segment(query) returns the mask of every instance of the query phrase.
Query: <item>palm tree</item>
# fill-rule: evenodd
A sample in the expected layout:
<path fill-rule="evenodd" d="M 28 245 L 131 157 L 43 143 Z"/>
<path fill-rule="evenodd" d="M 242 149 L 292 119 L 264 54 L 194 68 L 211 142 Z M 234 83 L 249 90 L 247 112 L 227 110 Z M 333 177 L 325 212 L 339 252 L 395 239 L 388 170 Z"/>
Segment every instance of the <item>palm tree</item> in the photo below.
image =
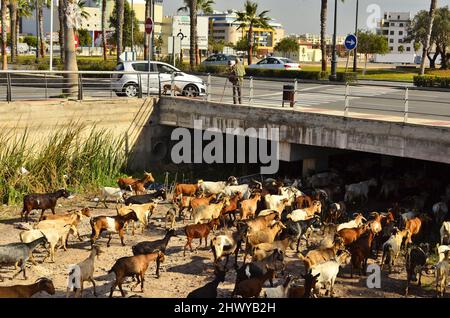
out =
<path fill-rule="evenodd" d="M 1 27 L 2 53 L 2 67 L 3 71 L 8 69 L 7 60 L 7 35 L 6 24 L 7 16 L 6 18 L 7 12 L 8 0 L 2 0 L 1 7 Z"/>
<path fill-rule="evenodd" d="M 429 19 L 427 27 L 427 37 L 423 47 L 422 58 L 421 62 L 419 75 L 424 75 L 425 73 L 425 61 L 430 44 L 434 19 L 437 5 L 437 0 L 431 0 L 429 15 Z"/>
<path fill-rule="evenodd" d="M 11 43 L 10 42 L 11 50 L 11 63 L 15 63 L 16 59 L 17 49 L 17 35 L 18 29 L 17 31 L 18 10 L 18 0 L 10 0 L 9 6 L 10 16 L 10 23 Z"/>
<path fill-rule="evenodd" d="M 327 53 L 326 34 L 327 20 L 328 0 L 321 0 L 321 17 L 320 15 L 321 29 L 320 33 L 321 40 L 320 47 L 321 45 L 322 63 L 322 72 L 326 72 L 327 68 Z"/>
<path fill-rule="evenodd" d="M 17 52 L 17 46 L 20 30 L 19 31 L 19 26 L 20 18 L 28 18 L 32 16 L 32 3 L 28 0 L 17 0 L 17 16 L 15 29 L 16 29 L 15 47 Z"/>
<path fill-rule="evenodd" d="M 116 41 L 117 51 L 117 62 L 119 62 L 120 56 L 122 54 L 123 46 L 123 35 L 124 15 L 124 0 L 116 0 L 116 4 L 117 24 L 117 33 L 116 31 L 117 37 Z"/>
<path fill-rule="evenodd" d="M 237 28 L 243 30 L 248 29 L 248 65 L 252 64 L 253 51 L 254 45 L 254 36 L 253 32 L 254 28 L 261 28 L 273 30 L 269 23 L 271 19 L 267 16 L 268 10 L 261 11 L 258 15 L 258 3 L 247 0 L 244 6 L 244 11 L 240 12 L 237 12 L 237 19 L 233 22 L 239 22 L 240 26 Z"/>
<path fill-rule="evenodd" d="M 194 47 L 193 51 L 195 56 L 195 65 L 198 65 L 200 62 L 200 58 L 198 46 L 197 25 L 197 13 L 201 12 L 204 14 L 213 14 L 213 9 L 212 7 L 215 2 L 214 0 L 195 0 L 197 1 L 189 0 L 184 0 L 185 6 L 178 9 L 178 12 L 183 11 L 189 11 L 190 15 L 191 26 L 190 33 L 190 48 Z M 193 68 L 193 64 L 191 60 L 191 68 Z M 191 49 L 190 54 L 191 56 Z"/>
<path fill-rule="evenodd" d="M 74 0 L 63 0 L 64 24 L 63 22 L 64 44 L 64 71 L 70 71 L 77 72 L 78 70 L 76 55 L 75 44 L 75 35 L 74 31 L 78 26 L 81 19 L 79 15 L 79 10 L 78 3 Z M 77 92 L 78 88 L 77 74 L 73 73 L 69 74 L 63 74 L 66 81 L 66 85 L 64 85 L 63 93 L 69 95 L 73 95 Z"/>
<path fill-rule="evenodd" d="M 40 41 L 39 46 L 40 56 L 43 57 L 45 56 L 45 48 L 44 27 L 43 7 L 51 8 L 50 7 L 50 0 L 39 0 L 37 1 L 38 9 L 39 35 Z"/>
<path fill-rule="evenodd" d="M 59 30 L 59 36 L 60 54 L 61 64 L 65 65 L 64 64 L 65 59 L 64 52 L 64 41 L 65 37 L 64 34 L 64 15 L 65 17 L 64 8 L 64 0 L 58 0 L 58 8 Z"/>

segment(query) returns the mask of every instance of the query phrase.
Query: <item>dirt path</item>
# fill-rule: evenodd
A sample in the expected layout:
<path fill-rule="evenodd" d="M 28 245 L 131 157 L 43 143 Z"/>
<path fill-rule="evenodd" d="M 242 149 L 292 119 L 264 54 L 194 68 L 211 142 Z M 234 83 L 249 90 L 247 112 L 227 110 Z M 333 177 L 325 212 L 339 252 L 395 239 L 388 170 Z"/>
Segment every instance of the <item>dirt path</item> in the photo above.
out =
<path fill-rule="evenodd" d="M 203 246 L 195 252 L 187 252 L 183 258 L 183 247 L 186 240 L 182 230 L 183 224 L 179 221 L 176 228 L 179 235 L 170 241 L 165 262 L 162 264 L 161 277 L 156 280 L 155 271 L 155 265 L 151 264 L 145 276 L 145 290 L 142 294 L 139 288 L 130 293 L 131 279 L 123 286 L 128 296 L 155 297 L 185 297 L 190 291 L 203 285 L 213 279 L 213 257 L 211 251 Z M 49 263 L 49 259 L 41 263 L 46 252 L 38 253 L 36 258 L 39 264 L 27 270 L 28 280 L 24 281 L 21 274 L 14 280 L 9 279 L 15 272 L 13 267 L 4 267 L 0 269 L 0 275 L 6 279 L 0 283 L 0 287 L 16 284 L 30 284 L 40 277 L 44 276 L 53 280 L 56 290 L 54 297 L 65 297 L 66 291 L 67 269 L 70 264 L 74 264 L 83 260 L 89 255 L 90 244 L 89 240 L 90 230 L 89 220 L 85 219 L 80 226 L 81 235 L 84 235 L 84 241 L 80 242 L 73 237 L 69 238 L 69 249 L 65 252 L 61 249 L 56 252 L 55 263 Z M 106 274 L 118 258 L 132 255 L 131 246 L 141 241 L 159 239 L 164 236 L 164 216 L 169 206 L 161 204 L 158 208 L 148 229 L 142 235 L 139 229 L 133 237 L 131 233 L 125 236 L 125 246 L 121 246 L 118 236 L 114 235 L 110 248 L 106 248 L 106 238 L 99 239 L 104 252 L 96 262 L 95 281 L 96 279 L 98 297 L 108 297 L 114 274 Z M 381 289 L 367 289 L 366 284 L 366 279 L 355 276 L 351 280 L 349 268 L 344 268 L 339 275 L 335 288 L 335 297 L 403 297 L 406 280 L 406 275 L 404 269 L 404 257 L 400 257 L 400 261 L 392 274 L 382 273 Z M 20 208 L 0 208 L 0 244 L 18 242 L 20 230 L 13 225 L 21 220 L 18 217 Z M 434 280 L 433 273 L 425 275 L 422 280 L 423 287 L 418 287 L 414 284 L 410 289 L 410 297 L 434 297 Z M 293 251 L 289 250 L 287 260 L 287 272 L 299 277 L 303 272 L 303 265 Z M 227 274 L 225 283 L 219 285 L 218 297 L 229 297 L 234 286 L 235 276 L 235 270 L 230 270 Z M 95 207 L 95 203 L 83 201 L 70 201 L 60 200 L 62 206 L 57 208 L 57 213 L 62 213 L 69 209 L 86 206 Z M 93 208 L 93 215 L 114 215 L 116 211 L 110 203 L 110 209 L 98 208 Z M 94 297 L 91 284 L 86 281 L 84 297 Z M 50 297 L 44 293 L 40 293 L 34 297 Z M 119 297 L 120 293 L 117 288 L 113 296 Z M 277 278 L 278 283 L 283 279 L 279 272 Z M 36 212 L 33 216 L 35 222 L 39 218 Z M 198 246 L 198 240 L 194 240 L 194 247 Z M 229 268 L 233 264 L 230 257 Z M 243 261 L 240 255 L 239 264 Z M 369 264 L 375 262 L 369 259 Z M 376 262 L 380 262 L 380 256 Z"/>

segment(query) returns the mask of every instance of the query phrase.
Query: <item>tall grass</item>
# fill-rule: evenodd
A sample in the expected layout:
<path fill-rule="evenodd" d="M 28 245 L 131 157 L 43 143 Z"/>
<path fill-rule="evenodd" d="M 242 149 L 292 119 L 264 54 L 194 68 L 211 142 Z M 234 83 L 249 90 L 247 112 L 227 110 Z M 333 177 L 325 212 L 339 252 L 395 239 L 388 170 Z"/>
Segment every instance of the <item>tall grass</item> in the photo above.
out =
<path fill-rule="evenodd" d="M 110 131 L 72 122 L 67 128 L 61 128 L 54 131 L 45 139 L 38 142 L 31 142 L 29 131 L 25 130 L 19 137 L 13 129 L 7 130 L 0 128 L 0 202 L 7 204 L 14 204 L 19 202 L 26 193 L 54 191 L 59 188 L 65 187 L 72 191 L 81 192 L 90 191 L 102 185 L 112 185 L 126 165 L 126 156 L 124 146 L 124 138 L 115 138 Z M 29 174 L 21 174 L 21 167 L 27 168 Z"/>

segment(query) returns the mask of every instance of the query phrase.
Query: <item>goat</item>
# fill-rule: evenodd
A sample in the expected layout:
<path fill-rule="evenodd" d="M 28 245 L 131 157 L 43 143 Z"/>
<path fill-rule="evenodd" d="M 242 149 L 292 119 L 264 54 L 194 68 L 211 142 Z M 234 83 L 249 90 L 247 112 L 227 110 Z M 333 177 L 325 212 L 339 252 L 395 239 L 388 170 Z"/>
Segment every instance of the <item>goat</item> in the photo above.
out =
<path fill-rule="evenodd" d="M 408 297 L 410 281 L 417 281 L 416 275 L 419 273 L 418 286 L 421 286 L 421 282 L 422 272 L 427 262 L 429 254 L 429 247 L 428 243 L 426 244 L 421 244 L 418 246 L 414 246 L 406 252 L 406 258 L 406 265 L 405 263 L 407 274 L 407 282 L 405 292 L 405 297 Z"/>
<path fill-rule="evenodd" d="M 179 197 L 180 195 L 183 196 L 194 196 L 197 192 L 199 189 L 199 185 L 198 183 L 196 184 L 176 184 L 174 193 L 173 198 L 175 199 Z"/>
<path fill-rule="evenodd" d="M 97 203 L 96 208 L 100 202 L 101 201 L 102 201 L 106 209 L 108 207 L 106 203 L 107 200 L 110 199 L 114 200 L 117 204 L 120 202 L 124 202 L 123 196 L 127 192 L 119 188 L 111 187 L 102 187 L 101 190 L 101 200 L 96 201 L 98 202 Z"/>
<path fill-rule="evenodd" d="M 363 216 L 363 215 L 359 213 L 356 213 L 353 215 L 354 219 L 348 222 L 339 224 L 337 228 L 337 232 L 338 232 L 342 229 L 349 228 L 355 228 L 360 226 L 364 223 L 361 221 L 367 221 Z"/>
<path fill-rule="evenodd" d="M 66 189 L 62 189 L 52 193 L 40 194 L 29 194 L 24 196 L 23 201 L 23 208 L 21 214 L 21 218 L 23 222 L 25 217 L 25 222 L 28 222 L 28 216 L 32 209 L 41 209 L 41 215 L 39 221 L 41 221 L 44 215 L 44 211 L 47 209 L 51 209 L 52 213 L 55 214 L 55 209 L 57 201 L 60 197 L 69 198 L 70 194 Z"/>
<path fill-rule="evenodd" d="M 388 265 L 390 273 L 393 265 L 394 267 L 396 260 L 398 257 L 401 249 L 401 245 L 404 237 L 408 236 L 408 230 L 404 230 L 400 231 L 395 227 L 394 232 L 390 238 L 383 244 L 383 253 L 381 262 L 382 266 L 381 268 L 383 269 L 384 265 Z"/>
<path fill-rule="evenodd" d="M 253 248 L 257 245 L 263 243 L 271 243 L 274 241 L 275 237 L 281 230 L 286 227 L 279 221 L 268 228 L 256 232 L 252 232 L 247 235 L 246 247 L 244 257 L 244 262 L 245 264 L 246 257 L 249 253 L 253 252 Z"/>
<path fill-rule="evenodd" d="M 432 206 L 432 210 L 435 222 L 439 225 L 443 223 L 447 214 L 448 214 L 448 207 L 446 203 L 444 202 L 438 202 Z"/>
<path fill-rule="evenodd" d="M 111 298 L 116 287 L 118 286 L 123 298 L 125 294 L 122 288 L 122 285 L 126 277 L 133 276 L 137 277 L 137 282 L 135 286 L 131 287 L 131 291 L 141 283 L 141 291 L 144 292 L 144 275 L 148 267 L 150 262 L 155 261 L 157 266 L 156 271 L 156 275 L 158 279 L 160 275 L 159 273 L 160 263 L 164 263 L 164 254 L 159 251 L 154 253 L 119 258 L 108 272 L 108 274 L 114 272 L 116 276 L 116 280 L 112 285 L 109 297 Z"/>
<path fill-rule="evenodd" d="M 99 216 L 92 218 L 90 222 L 92 230 L 91 239 L 92 246 L 98 238 L 101 232 L 105 231 L 109 234 L 109 238 L 107 244 L 109 248 L 113 233 L 118 233 L 121 241 L 122 246 L 125 246 L 124 241 L 124 228 L 125 224 L 131 220 L 138 221 L 137 214 L 133 211 L 123 216 L 119 215 L 115 216 Z"/>
<path fill-rule="evenodd" d="M 50 256 L 52 262 L 54 262 L 55 247 L 60 239 L 60 236 L 57 230 L 53 229 L 46 229 L 40 230 L 33 229 L 29 230 L 23 231 L 19 233 L 20 242 L 25 243 L 29 243 L 43 236 L 48 240 L 49 246 L 48 255 L 44 258 L 43 262 Z"/>
<path fill-rule="evenodd" d="M 144 204 L 133 204 L 128 206 L 122 207 L 116 211 L 119 216 L 124 216 L 131 212 L 135 212 L 136 215 L 141 225 L 141 230 L 143 234 L 146 227 L 147 228 L 148 224 L 148 220 L 152 215 L 157 205 L 156 203 L 148 203 Z M 132 231 L 133 236 L 135 232 L 135 225 L 133 220 Z"/>
<path fill-rule="evenodd" d="M 412 219 L 407 220 L 405 226 L 405 227 L 409 232 L 406 240 L 405 245 L 412 243 L 412 237 L 413 235 L 417 235 L 420 231 L 422 227 L 422 223 L 424 218 L 424 216 L 419 216 Z"/>
<path fill-rule="evenodd" d="M 345 187 L 346 192 L 345 193 L 344 201 L 347 202 L 351 202 L 357 198 L 360 198 L 361 202 L 362 203 L 363 203 L 368 201 L 368 197 L 369 189 L 371 186 L 377 186 L 377 182 L 376 179 L 372 178 L 372 179 L 353 184 L 347 185 Z"/>
<path fill-rule="evenodd" d="M 296 254 L 303 263 L 304 263 L 305 271 L 307 271 L 317 265 L 334 259 L 337 254 L 337 252 L 343 248 L 343 243 L 341 239 L 337 239 L 333 244 L 333 246 L 329 248 L 322 248 L 311 250 L 304 256 L 300 253 Z"/>
<path fill-rule="evenodd" d="M 333 298 L 333 289 L 337 275 L 341 266 L 347 264 L 350 259 L 350 254 L 344 250 L 340 255 L 336 255 L 335 259 L 317 265 L 312 268 L 311 274 L 314 276 L 319 274 L 317 283 L 314 293 L 319 294 L 320 288 L 326 288 L 326 295 L 328 294 Z"/>
<path fill-rule="evenodd" d="M 267 272 L 261 277 L 256 277 L 239 282 L 235 287 L 233 291 L 231 296 L 234 297 L 238 295 L 244 297 L 257 297 L 260 295 L 263 285 L 267 280 L 275 278 L 275 271 L 271 268 L 267 268 Z"/>
<path fill-rule="evenodd" d="M 71 224 L 69 234 L 71 234 L 79 239 L 79 241 L 83 241 L 78 231 L 77 227 L 83 217 L 91 217 L 91 210 L 87 207 L 84 208 L 78 211 L 72 212 L 67 213 L 63 215 L 47 215 L 43 217 L 42 221 L 49 220 L 63 220 Z"/>
<path fill-rule="evenodd" d="M 365 225 L 355 228 L 344 228 L 337 232 L 338 235 L 343 239 L 344 245 L 348 245 L 353 242 L 357 240 L 367 229 L 369 225 Z"/>
<path fill-rule="evenodd" d="M 39 278 L 34 284 L 26 285 L 0 286 L 0 298 L 31 298 L 35 294 L 44 291 L 50 295 L 55 295 L 55 289 L 53 283 L 50 279 L 44 278 Z"/>
<path fill-rule="evenodd" d="M 131 196 L 125 199 L 124 203 L 128 206 L 129 205 L 134 204 L 138 205 L 141 204 L 152 203 L 156 200 L 160 198 L 163 200 L 167 200 L 167 194 L 165 189 L 160 189 L 156 191 L 157 192 L 147 194 L 137 195 Z"/>
<path fill-rule="evenodd" d="M 248 228 L 249 233 L 254 232 L 265 229 L 266 228 L 280 219 L 280 215 L 276 212 L 272 212 L 272 213 L 265 215 L 256 217 L 255 219 L 247 220 L 244 221 Z"/>
<path fill-rule="evenodd" d="M 222 194 L 227 195 L 225 196 L 231 197 L 237 194 L 238 192 L 241 193 L 243 199 L 249 199 L 252 193 L 250 186 L 247 184 L 243 184 L 239 185 L 234 185 L 226 186 L 222 192 Z"/>
<path fill-rule="evenodd" d="M 194 222 L 194 224 L 201 223 L 199 222 L 203 221 L 203 223 L 208 222 L 212 219 L 215 219 L 219 217 L 221 212 L 224 207 L 228 206 L 230 202 L 229 198 L 225 197 L 221 202 L 215 204 L 211 204 L 204 206 L 199 206 L 193 210 L 192 214 Z"/>
<path fill-rule="evenodd" d="M 338 220 L 342 218 L 342 217 L 346 215 L 346 207 L 345 202 L 342 201 L 337 203 L 332 203 L 329 207 L 327 216 L 324 221 L 324 222 L 337 224 Z"/>
<path fill-rule="evenodd" d="M 165 229 L 171 229 L 175 228 L 176 219 L 177 211 L 179 211 L 179 210 L 178 206 L 170 208 L 166 213 L 165 222 Z M 167 225 L 168 223 L 170 226 L 169 228 Z"/>
<path fill-rule="evenodd" d="M 446 251 L 444 254 L 444 259 L 438 262 L 435 267 L 436 271 L 435 270 L 436 282 L 436 296 L 439 297 L 443 297 L 445 293 L 447 285 L 449 266 L 449 259 L 450 251 Z"/>
<path fill-rule="evenodd" d="M 289 215 L 288 213 L 287 218 L 292 220 L 295 222 L 297 221 L 306 220 L 313 217 L 316 213 L 320 213 L 322 208 L 321 203 L 320 201 L 313 201 L 311 206 L 307 208 L 294 210 Z"/>
<path fill-rule="evenodd" d="M 259 193 L 255 193 L 252 198 L 245 200 L 241 201 L 240 205 L 241 209 L 241 220 L 245 220 L 251 217 L 255 216 L 257 208 L 258 202 L 260 202 L 261 198 L 261 194 Z"/>
<path fill-rule="evenodd" d="M 234 220 L 236 220 L 236 212 L 238 209 L 239 201 L 242 200 L 243 197 L 241 192 L 236 192 L 229 200 L 229 204 L 226 206 L 224 206 L 220 213 L 221 216 L 224 216 L 229 215 L 231 221 L 231 215 L 235 216 L 234 217 Z"/>
<path fill-rule="evenodd" d="M 317 280 L 320 275 L 320 273 L 319 273 L 314 276 L 311 274 L 312 270 L 310 270 L 305 274 L 301 275 L 304 280 L 304 286 L 290 287 L 288 291 L 287 297 L 290 298 L 310 298 L 311 296 L 311 291 L 315 289 L 316 289 Z"/>
<path fill-rule="evenodd" d="M 296 248 L 297 254 L 299 251 L 300 243 L 303 238 L 306 242 L 306 248 L 309 244 L 309 237 L 312 231 L 313 226 L 320 226 L 320 217 L 316 215 L 309 219 L 303 221 L 299 221 L 295 222 L 291 220 L 288 220 L 284 223 L 288 231 L 297 242 Z"/>
<path fill-rule="evenodd" d="M 29 243 L 12 243 L 5 245 L 0 245 L 0 266 L 8 266 L 12 265 L 16 266 L 19 262 L 20 270 L 13 275 L 12 279 L 16 278 L 22 271 L 25 280 L 27 279 L 26 272 L 26 262 L 30 259 L 33 265 L 37 265 L 32 256 L 32 252 L 37 246 L 46 244 L 47 240 L 45 236 L 43 236 Z"/>
<path fill-rule="evenodd" d="M 287 298 L 288 292 L 289 289 L 292 282 L 292 278 L 294 278 L 290 275 L 288 275 L 285 280 L 283 284 L 276 287 L 268 288 L 263 288 L 261 293 L 264 299 L 265 298 Z"/>
<path fill-rule="evenodd" d="M 216 219 L 212 219 L 209 223 L 205 224 L 197 224 L 187 225 L 184 230 L 187 238 L 187 241 L 184 247 L 183 256 L 185 256 L 186 247 L 189 246 L 192 253 L 193 250 L 192 245 L 192 241 L 195 237 L 200 239 L 200 245 L 198 246 L 201 246 L 203 237 L 205 240 L 205 249 L 207 246 L 207 241 L 209 233 L 217 227 L 220 223 L 219 219 L 218 218 Z"/>
<path fill-rule="evenodd" d="M 258 277 L 262 277 L 264 275 L 264 271 L 254 263 L 244 263 L 240 268 L 236 268 L 236 278 L 235 285 L 239 284 L 242 281 L 249 279 Z M 273 287 L 273 279 L 269 277 L 269 282 L 271 287 Z"/>
<path fill-rule="evenodd" d="M 268 194 L 264 196 L 264 198 L 266 205 L 267 210 L 265 210 L 261 211 L 258 215 L 265 215 L 264 212 L 268 210 L 272 210 L 277 211 L 281 216 L 281 214 L 285 208 L 285 207 L 290 205 L 289 197 L 286 195 L 272 195 Z"/>
<path fill-rule="evenodd" d="M 363 275 L 363 271 L 367 268 L 367 261 L 370 256 L 372 243 L 373 242 L 374 234 L 370 228 L 367 232 L 362 235 L 355 241 L 348 246 L 348 250 L 350 251 L 351 257 L 351 278 L 353 278 L 353 272 L 355 269 L 359 269 L 361 277 Z"/>
<path fill-rule="evenodd" d="M 440 244 L 450 244 L 450 221 L 445 221 L 447 222 L 443 222 L 441 227 L 440 230 Z"/>
<path fill-rule="evenodd" d="M 199 180 L 198 182 L 199 184 L 199 190 L 201 193 L 208 194 L 218 194 L 224 191 L 225 187 L 227 186 L 234 185 L 238 185 L 237 180 L 235 177 L 232 176 L 228 178 L 226 182 L 225 181 L 221 181 L 215 182 Z"/>
<path fill-rule="evenodd" d="M 141 242 L 133 246 L 132 245 L 132 249 L 133 255 L 139 255 L 153 253 L 157 251 L 161 251 L 165 254 L 167 246 L 169 242 L 172 237 L 176 236 L 175 229 L 171 229 L 166 232 L 166 233 L 163 239 L 152 241 L 147 241 Z"/>
<path fill-rule="evenodd" d="M 282 233 L 279 240 L 268 243 L 261 243 L 253 247 L 253 261 L 260 261 L 265 259 L 270 256 L 272 256 L 273 266 L 277 271 L 276 264 L 276 260 L 279 259 L 282 261 L 282 273 L 283 275 L 286 266 L 284 262 L 284 256 L 286 255 L 286 251 L 291 241 L 290 237 Z"/>
<path fill-rule="evenodd" d="M 214 259 L 214 264 L 218 263 L 222 257 L 226 256 L 226 261 L 225 266 L 227 266 L 229 260 L 229 256 L 234 253 L 235 255 L 235 266 L 237 266 L 237 262 L 238 254 L 241 248 L 242 243 L 245 237 L 247 229 L 245 226 L 237 227 L 237 231 L 230 233 L 229 232 L 225 234 L 216 236 L 211 239 L 210 244 L 212 251 Z"/>
<path fill-rule="evenodd" d="M 209 282 L 203 286 L 192 291 L 188 294 L 186 298 L 195 298 L 193 299 L 202 298 L 217 298 L 217 288 L 220 283 L 225 281 L 226 273 L 226 271 L 216 266 L 215 269 L 214 273 L 215 277 L 213 281 Z"/>
<path fill-rule="evenodd" d="M 145 192 L 145 185 L 148 183 L 153 182 L 155 181 L 152 175 L 152 173 L 144 172 L 144 176 L 142 179 L 128 178 L 120 178 L 118 179 L 118 183 L 119 187 L 123 190 L 127 190 L 131 188 L 135 193 L 137 195 L 141 192 Z"/>
<path fill-rule="evenodd" d="M 77 293 L 81 298 L 85 281 L 90 281 L 93 286 L 93 292 L 94 296 L 97 296 L 95 282 L 93 278 L 94 272 L 95 266 L 94 268 L 95 257 L 99 258 L 99 256 L 102 252 L 99 246 L 93 245 L 90 253 L 88 258 L 79 263 L 75 265 L 70 267 L 68 281 L 74 283 L 75 289 L 75 297 L 77 297 Z M 67 288 L 66 299 L 70 296 L 71 292 L 70 287 Z M 78 294 L 78 286 L 80 286 L 80 290 Z"/>
<path fill-rule="evenodd" d="M 438 260 L 439 262 L 443 260 L 445 257 L 445 253 L 450 250 L 450 245 L 441 245 L 437 244 L 436 247 L 437 253 L 439 258 Z"/>

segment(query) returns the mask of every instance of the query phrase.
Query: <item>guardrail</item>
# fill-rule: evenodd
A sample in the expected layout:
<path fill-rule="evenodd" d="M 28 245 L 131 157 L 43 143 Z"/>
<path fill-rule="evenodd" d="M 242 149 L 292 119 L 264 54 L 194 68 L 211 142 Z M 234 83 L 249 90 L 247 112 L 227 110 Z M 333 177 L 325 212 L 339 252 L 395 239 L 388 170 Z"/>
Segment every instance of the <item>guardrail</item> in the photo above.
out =
<path fill-rule="evenodd" d="M 282 108 L 286 107 L 301 110 L 306 110 L 320 107 L 332 110 L 345 117 L 358 112 L 377 112 L 401 117 L 405 124 L 413 116 L 445 118 L 446 121 L 450 121 L 450 92 L 434 93 L 443 94 L 440 98 L 421 98 L 412 96 L 409 88 L 405 86 L 386 86 L 378 85 L 372 88 L 366 85 L 352 84 L 337 86 L 332 83 L 325 83 L 313 88 L 302 88 L 303 83 L 296 80 L 282 82 L 278 81 L 258 80 L 247 76 L 240 87 L 241 91 L 240 103 L 236 87 L 226 78 L 207 75 L 197 79 L 185 78 L 183 74 L 154 72 L 99 71 L 34 71 L 10 70 L 0 72 L 0 98 L 7 101 L 61 98 L 70 98 L 80 100 L 100 98 L 113 98 L 125 96 L 140 98 L 153 95 L 157 96 L 168 95 L 174 97 L 183 96 L 207 101 Z M 423 102 L 436 107 L 422 107 Z M 441 110 L 433 112 L 429 109 L 433 108 Z"/>

